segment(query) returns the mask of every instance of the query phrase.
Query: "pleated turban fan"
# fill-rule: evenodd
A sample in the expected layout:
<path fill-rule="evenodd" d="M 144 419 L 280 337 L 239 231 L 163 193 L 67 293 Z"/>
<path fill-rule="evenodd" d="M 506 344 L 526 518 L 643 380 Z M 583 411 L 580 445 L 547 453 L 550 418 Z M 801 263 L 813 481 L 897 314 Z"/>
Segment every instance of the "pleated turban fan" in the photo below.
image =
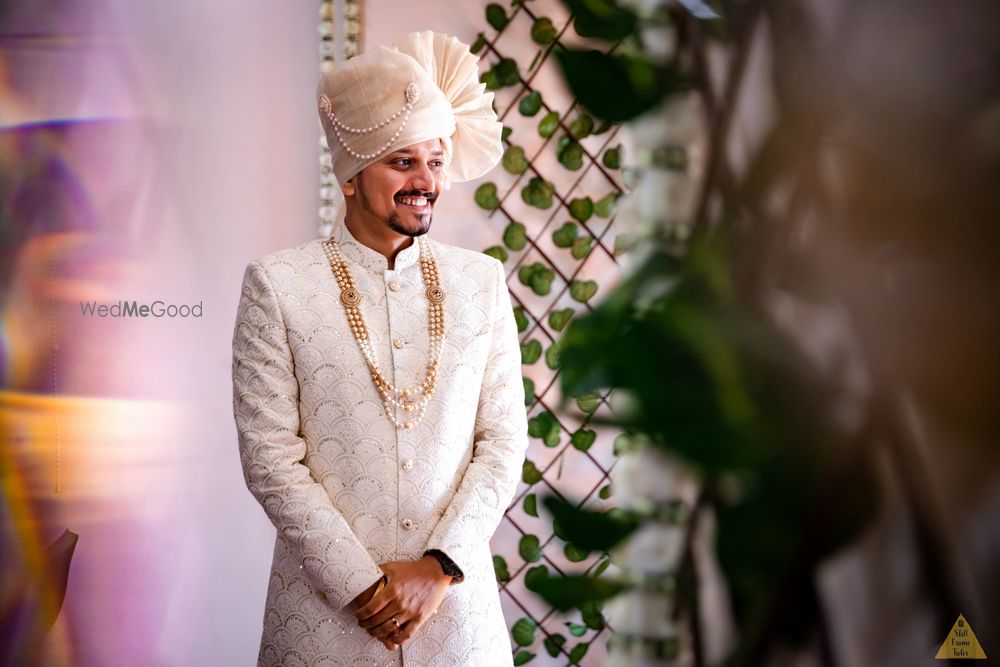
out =
<path fill-rule="evenodd" d="M 427 30 L 408 34 L 389 48 L 381 45 L 337 65 L 321 77 L 316 90 L 320 116 L 332 157 L 333 171 L 340 184 L 395 150 L 434 138 L 442 138 L 448 177 L 451 182 L 468 181 L 482 176 L 498 163 L 503 151 L 501 137 L 502 126 L 492 106 L 494 96 L 478 78 L 478 58 L 457 38 Z"/>

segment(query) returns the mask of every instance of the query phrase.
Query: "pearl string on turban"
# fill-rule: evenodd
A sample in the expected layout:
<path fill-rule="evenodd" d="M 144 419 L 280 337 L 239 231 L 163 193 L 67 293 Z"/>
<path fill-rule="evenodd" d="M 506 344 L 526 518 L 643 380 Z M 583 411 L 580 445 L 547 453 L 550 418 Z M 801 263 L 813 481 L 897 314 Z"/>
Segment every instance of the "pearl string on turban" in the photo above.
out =
<path fill-rule="evenodd" d="M 452 37 L 427 30 L 408 34 L 391 47 L 379 46 L 337 65 L 321 77 L 317 89 L 320 118 L 332 156 L 334 174 L 340 184 L 395 150 L 434 138 L 443 140 L 448 177 L 451 182 L 468 181 L 482 176 L 495 166 L 502 155 L 501 125 L 492 106 L 494 96 L 478 78 L 478 58 L 470 52 L 469 46 Z"/>

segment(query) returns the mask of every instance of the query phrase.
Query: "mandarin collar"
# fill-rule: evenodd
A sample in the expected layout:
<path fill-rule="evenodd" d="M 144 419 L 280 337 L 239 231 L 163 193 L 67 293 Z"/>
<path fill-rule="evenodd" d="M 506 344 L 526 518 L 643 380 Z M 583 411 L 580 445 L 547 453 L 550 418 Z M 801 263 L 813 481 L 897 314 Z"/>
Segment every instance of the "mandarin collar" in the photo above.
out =
<path fill-rule="evenodd" d="M 356 240 L 344 222 L 340 221 L 334 227 L 332 237 L 340 247 L 344 257 L 361 266 L 371 271 L 383 273 L 388 270 L 388 261 L 384 255 Z M 419 245 L 415 238 L 412 243 L 396 255 L 393 270 L 399 272 L 416 263 L 419 256 Z"/>

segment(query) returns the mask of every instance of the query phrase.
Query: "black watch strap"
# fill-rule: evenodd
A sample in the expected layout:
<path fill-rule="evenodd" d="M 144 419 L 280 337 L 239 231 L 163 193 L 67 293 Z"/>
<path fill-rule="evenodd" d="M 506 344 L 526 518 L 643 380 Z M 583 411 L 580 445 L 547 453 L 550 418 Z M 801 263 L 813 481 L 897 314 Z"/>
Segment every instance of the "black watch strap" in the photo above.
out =
<path fill-rule="evenodd" d="M 441 551 L 436 549 L 432 549 L 425 552 L 424 555 L 429 555 L 434 557 L 440 564 L 444 574 L 450 576 L 456 581 L 461 581 L 464 576 L 462 571 L 453 560 Z"/>

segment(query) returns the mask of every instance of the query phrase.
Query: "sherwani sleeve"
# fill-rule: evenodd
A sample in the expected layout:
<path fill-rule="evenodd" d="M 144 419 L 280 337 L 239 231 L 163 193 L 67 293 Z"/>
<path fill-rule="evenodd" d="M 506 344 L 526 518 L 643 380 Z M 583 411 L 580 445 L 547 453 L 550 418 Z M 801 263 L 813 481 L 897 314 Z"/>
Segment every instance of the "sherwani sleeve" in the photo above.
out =
<path fill-rule="evenodd" d="M 491 343 L 482 383 L 475 421 L 472 458 L 457 491 L 429 538 L 427 549 L 438 549 L 451 558 L 464 573 L 475 571 L 471 565 L 474 553 L 491 539 L 515 491 L 519 480 L 528 443 L 527 422 L 521 373 L 521 358 L 516 325 L 502 264 L 497 260 L 494 265 L 496 285 Z"/>
<path fill-rule="evenodd" d="M 276 294 L 263 267 L 255 261 L 246 268 L 233 339 L 233 398 L 242 470 L 249 490 L 261 505 L 280 536 L 299 554 L 304 570 L 317 590 L 322 592 L 333 607 L 342 608 L 382 576 L 382 572 L 357 537 L 324 488 L 317 483 L 304 463 L 306 445 L 299 433 L 298 388 L 284 320 Z"/>

